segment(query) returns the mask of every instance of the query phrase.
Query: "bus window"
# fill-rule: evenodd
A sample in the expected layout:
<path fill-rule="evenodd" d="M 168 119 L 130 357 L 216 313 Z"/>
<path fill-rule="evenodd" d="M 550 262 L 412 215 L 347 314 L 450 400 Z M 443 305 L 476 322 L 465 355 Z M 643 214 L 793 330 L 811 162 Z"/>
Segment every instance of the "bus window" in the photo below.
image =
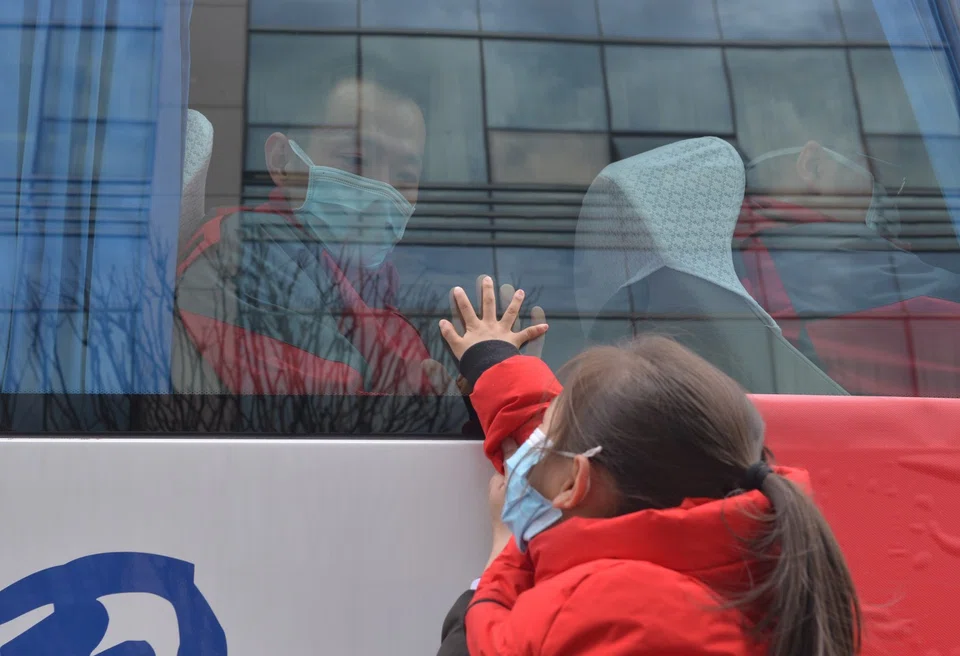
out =
<path fill-rule="evenodd" d="M 694 348 L 755 393 L 960 396 L 960 208 L 957 19 L 944 2 L 887 4 L 868 0 L 720 1 L 530 0 L 429 3 L 418 0 L 251 0 L 230 4 L 149 2 L 115 8 L 109 3 L 57 3 L 0 9 L 0 82 L 7 93 L 0 107 L 0 428 L 28 433 L 192 432 L 305 435 L 459 435 L 472 429 L 453 360 L 440 339 L 437 322 L 450 316 L 449 290 L 485 275 L 528 294 L 524 322 L 536 308 L 552 326 L 539 354 L 555 370 L 586 346 L 661 331 Z"/>

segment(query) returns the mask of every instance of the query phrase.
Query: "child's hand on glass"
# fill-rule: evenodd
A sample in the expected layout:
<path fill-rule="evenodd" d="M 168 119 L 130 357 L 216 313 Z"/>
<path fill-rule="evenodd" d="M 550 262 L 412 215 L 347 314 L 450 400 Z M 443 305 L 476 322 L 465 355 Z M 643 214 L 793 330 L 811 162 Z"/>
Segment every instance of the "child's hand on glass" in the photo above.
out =
<path fill-rule="evenodd" d="M 525 294 L 522 290 L 516 290 L 501 319 L 497 319 L 496 299 L 492 277 L 486 276 L 482 282 L 481 305 L 481 315 L 477 315 L 464 290 L 457 286 L 453 291 L 454 301 L 462 319 L 465 333 L 461 336 L 449 320 L 440 320 L 441 334 L 458 360 L 472 346 L 480 342 L 494 340 L 507 342 L 518 348 L 529 342 L 542 337 L 547 331 L 548 327 L 546 323 L 539 323 L 514 333 L 514 329 Z"/>

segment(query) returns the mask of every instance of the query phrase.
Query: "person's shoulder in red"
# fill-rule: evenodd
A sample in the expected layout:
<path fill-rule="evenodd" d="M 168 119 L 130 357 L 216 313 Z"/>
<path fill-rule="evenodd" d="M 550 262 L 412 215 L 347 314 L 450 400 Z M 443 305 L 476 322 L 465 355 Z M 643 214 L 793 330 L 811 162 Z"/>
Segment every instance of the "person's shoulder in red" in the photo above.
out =
<path fill-rule="evenodd" d="M 202 224 L 183 245 L 178 256 L 177 277 L 181 278 L 194 263 L 205 254 L 210 255 L 210 250 L 221 248 L 235 250 L 240 247 L 235 235 L 240 228 L 240 220 L 245 215 L 258 215 L 262 217 L 276 217 L 277 222 L 300 228 L 281 190 L 275 189 L 270 192 L 267 201 L 258 205 L 233 206 L 217 208 L 204 219 Z"/>

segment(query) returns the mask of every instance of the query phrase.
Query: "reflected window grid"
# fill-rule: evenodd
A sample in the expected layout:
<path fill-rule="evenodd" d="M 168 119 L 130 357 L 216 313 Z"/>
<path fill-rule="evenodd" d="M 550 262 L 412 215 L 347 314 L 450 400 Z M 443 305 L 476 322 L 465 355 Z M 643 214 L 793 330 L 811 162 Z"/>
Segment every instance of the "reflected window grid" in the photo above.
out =
<path fill-rule="evenodd" d="M 481 91 L 485 116 L 482 125 L 486 153 L 486 178 L 492 182 L 494 190 L 500 184 L 522 183 L 526 182 L 555 183 L 559 182 L 568 184 L 589 182 L 587 173 L 563 180 L 563 174 L 552 174 L 548 171 L 540 172 L 535 165 L 518 165 L 512 173 L 498 162 L 511 159 L 503 151 L 512 138 L 527 145 L 527 152 L 536 153 L 539 149 L 535 145 L 540 138 L 544 145 L 550 144 L 550 134 L 540 135 L 539 130 L 532 128 L 521 112 L 519 120 L 504 117 L 509 115 L 494 110 L 492 120 L 489 103 L 491 71 L 487 69 L 481 79 Z M 643 123 L 624 118 L 622 113 L 618 118 L 611 118 L 611 111 L 616 115 L 615 102 L 610 99 L 610 67 L 607 61 L 601 63 L 601 76 L 603 82 L 599 91 L 603 101 L 603 108 L 606 115 L 605 122 L 599 123 L 594 119 L 574 118 L 579 112 L 565 118 L 560 118 L 557 127 L 562 129 L 554 133 L 554 139 L 576 138 L 589 140 L 591 144 L 598 138 L 613 160 L 641 152 L 683 137 L 681 128 L 676 136 L 665 136 L 654 121 L 648 129 Z M 737 135 L 736 122 L 736 100 L 732 92 L 725 92 L 724 102 L 728 109 L 729 119 L 713 126 L 713 132 L 732 139 Z M 511 274 L 502 263 L 503 254 L 519 247 L 503 244 L 496 237 L 491 244 L 492 270 L 498 281 Z M 491 238 L 500 235 L 496 222 L 497 208 L 505 208 L 510 206 L 504 203 L 494 203 L 486 206 L 491 216 L 471 225 L 482 230 L 485 223 L 489 224 Z M 728 48 L 720 48 L 724 66 L 723 86 L 730 89 L 732 85 L 726 60 Z M 714 34 L 708 20 L 700 29 L 702 33 L 696 36 L 703 38 L 717 38 L 720 34 Z M 564 132 L 563 127 L 594 128 L 594 133 Z M 834 47 L 840 49 L 842 36 L 837 36 L 832 26 L 828 31 L 837 42 Z M 486 52 L 487 44 L 500 42 L 496 39 L 481 38 L 481 46 Z M 734 38 L 737 28 L 724 33 L 727 38 Z M 565 44 L 562 37 L 550 40 L 551 43 Z M 690 127 L 690 134 L 696 134 L 699 126 L 695 124 Z M 484 23 L 483 28 L 489 31 L 496 23 Z M 741 32 L 739 38 L 750 38 L 747 32 Z M 842 31 L 842 24 L 838 21 L 835 29 Z M 813 38 L 824 39 L 822 33 L 817 33 Z M 611 36 L 608 30 L 604 29 L 604 36 Z M 430 319 L 438 318 L 445 315 L 440 313 Z M 420 240 L 409 242 L 414 247 Z M 411 237 L 418 231 L 411 229 Z M 433 218 L 442 219 L 437 213 Z M 509 27 L 503 27 L 505 32 L 509 31 Z M 691 35 L 677 35 L 681 38 Z M 471 220 L 458 216 L 461 220 Z M 518 224 L 525 219 L 517 219 Z"/>

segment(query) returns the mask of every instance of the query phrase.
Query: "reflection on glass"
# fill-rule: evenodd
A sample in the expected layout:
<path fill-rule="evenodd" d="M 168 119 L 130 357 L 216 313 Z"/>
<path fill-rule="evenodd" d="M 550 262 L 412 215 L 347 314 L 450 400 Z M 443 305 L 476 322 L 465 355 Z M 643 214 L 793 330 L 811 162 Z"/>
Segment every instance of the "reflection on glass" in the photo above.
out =
<path fill-rule="evenodd" d="M 400 276 L 401 288 L 396 306 L 403 312 L 421 313 L 426 312 L 446 316 L 449 312 L 449 291 L 456 286 L 462 286 L 469 291 L 473 280 L 478 275 L 494 272 L 493 248 L 489 247 L 434 246 L 411 244 L 401 242 L 390 256 Z"/>
<path fill-rule="evenodd" d="M 388 37 L 367 37 L 362 40 L 363 74 L 379 80 L 389 78 L 392 86 L 413 98 L 423 110 L 427 128 L 427 135 L 423 179 L 430 182 L 476 182 L 486 180 L 486 164 L 483 131 L 479 43 L 474 39 Z"/>
<path fill-rule="evenodd" d="M 357 26 L 357 0 L 250 0 L 250 23 L 252 27 L 281 28 L 344 28 Z"/>
<path fill-rule="evenodd" d="M 490 127 L 582 130 L 601 130 L 607 127 L 605 99 L 603 90 L 599 47 L 590 45 L 499 41 L 485 41 L 484 47 L 488 121 Z"/>
<path fill-rule="evenodd" d="M 623 159 L 678 141 L 681 137 L 641 137 L 617 136 L 613 138 L 614 160 L 619 160 Z"/>
<path fill-rule="evenodd" d="M 615 160 L 625 159 L 674 142 L 679 141 L 682 137 L 673 136 L 659 137 L 644 137 L 622 136 L 615 136 L 613 139 L 614 154 Z M 736 147 L 737 145 L 734 139 L 724 139 Z"/>
<path fill-rule="evenodd" d="M 15 91 L 1 107 L 0 174 L 0 319 L 0 337 L 10 334 L 4 391 L 131 392 L 166 390 L 171 288 L 151 288 L 173 255 L 148 252 L 148 237 L 174 235 L 180 174 L 178 110 L 184 98 L 173 88 L 193 76 L 194 99 L 216 125 L 216 146 L 207 182 L 207 206 L 242 193 L 253 207 L 277 198 L 274 173 L 296 160 L 269 164 L 265 144 L 278 131 L 300 143 L 318 165 L 347 168 L 416 195 L 416 211 L 388 261 L 397 267 L 354 275 L 359 294 L 377 311 L 394 302 L 416 330 L 415 341 L 440 360 L 447 356 L 435 324 L 448 314 L 448 290 L 486 272 L 526 289 L 529 301 L 544 304 L 553 327 L 546 341 L 546 361 L 558 368 L 584 344 L 571 274 L 576 258 L 601 246 L 574 247 L 585 189 L 606 165 L 691 136 L 713 134 L 738 145 L 746 159 L 787 150 L 747 173 L 749 202 L 731 201 L 743 231 L 755 228 L 778 277 L 745 280 L 759 269 L 760 251 L 738 255 L 739 272 L 763 307 L 775 315 L 775 293 L 786 293 L 802 317 L 776 315 L 785 338 L 857 392 L 955 393 L 960 381 L 956 332 L 923 333 L 936 324 L 920 312 L 907 337 L 900 322 L 849 314 L 887 309 L 889 298 L 925 298 L 931 288 L 952 299 L 960 285 L 942 271 L 960 271 L 949 211 L 960 191 L 960 115 L 948 52 L 940 46 L 931 2 L 827 0 L 249 0 L 250 35 L 236 19 L 237 34 L 211 19 L 210 12 L 170 33 L 194 38 L 193 66 L 186 66 L 186 44 L 171 45 L 158 16 L 121 2 L 112 15 L 63 37 L 71 3 L 46 3 L 47 32 L 27 25 L 15 3 L 0 3 L 0 86 Z M 347 357 L 348 319 L 317 257 L 346 240 L 299 233 L 281 243 L 271 233 L 250 239 L 241 249 L 199 260 L 208 270 L 183 270 L 176 299 L 212 321 L 245 321 L 297 349 Z M 354 147 L 360 103 L 330 104 L 336 84 L 360 75 L 389 93 L 361 94 L 381 128 L 395 127 L 401 105 L 423 123 L 390 138 L 415 142 L 416 183 L 377 173 L 374 147 Z M 347 433 L 372 431 L 357 395 L 326 407 L 254 408 L 269 429 L 325 426 Z M 643 289 L 631 286 L 598 311 L 593 335 L 608 343 L 650 326 Z M 191 344 L 176 354 L 204 374 L 174 378 L 177 391 L 262 393 L 249 369 L 222 380 Z M 281 403 L 315 403 L 331 390 L 310 365 L 296 361 Z M 396 362 L 370 374 L 373 355 L 354 369 L 364 380 L 346 392 L 391 391 Z M 605 250 L 581 279 L 588 286 L 613 271 L 621 284 L 632 270 Z M 877 198 L 899 212 L 899 234 L 874 221 Z M 820 144 L 869 169 L 890 194 L 884 198 L 868 176 L 830 157 Z M 248 44 L 246 62 L 224 54 L 225 38 Z M 234 411 L 232 430 L 248 430 L 256 423 L 248 409 Z M 221 172 L 240 166 L 239 140 L 245 139 L 243 179 L 224 181 Z M 218 349 L 233 343 L 219 335 L 203 346 Z M 765 355 L 741 359 L 744 366 L 764 363 Z M 814 337 L 808 345 L 796 338 L 802 329 Z M 170 70 L 158 77 L 160 52 Z M 410 407 L 425 414 L 422 395 Z M 349 236 L 370 236 L 366 224 Z M 605 236 L 620 247 L 622 233 Z M 387 430 L 408 430 L 405 420 Z M 732 337 L 744 332 L 729 322 Z"/>
<path fill-rule="evenodd" d="M 857 93 L 859 98 L 864 131 L 891 134 L 918 134 L 920 130 L 898 69 L 898 64 L 909 72 L 912 85 L 922 86 L 922 96 L 927 107 L 935 112 L 928 124 L 924 125 L 924 132 L 941 135 L 960 135 L 960 119 L 958 115 L 955 90 L 950 87 L 947 76 L 949 68 L 945 54 L 940 51 L 918 50 L 902 50 L 897 53 L 899 62 L 895 61 L 893 52 L 885 49 L 855 49 L 850 52 Z"/>
<path fill-rule="evenodd" d="M 725 39 L 737 39 L 770 41 L 788 39 L 804 39 L 814 41 L 838 41 L 843 38 L 834 0 L 796 0 L 773 2 L 766 0 L 716 0 L 722 33 Z"/>
<path fill-rule="evenodd" d="M 575 319 L 552 319 L 548 316 L 550 337 L 545 340 L 542 356 L 544 361 L 555 371 L 559 371 L 563 366 L 584 349 L 588 345 L 583 333 L 580 321 Z M 616 323 L 618 328 L 623 325 L 624 332 L 630 331 L 629 320 L 621 319 L 609 323 Z"/>
<path fill-rule="evenodd" d="M 563 249 L 545 248 L 519 248 L 497 247 L 495 256 L 499 283 L 510 283 L 526 292 L 529 303 L 539 305 L 545 309 L 548 315 L 559 312 L 576 312 L 577 308 L 574 296 L 571 292 L 573 288 L 573 249 L 568 247 Z"/>
<path fill-rule="evenodd" d="M 400 2 L 393 0 L 361 0 L 361 15 L 360 22 L 363 27 L 454 29 L 476 30 L 478 26 L 476 0 L 446 0 L 439 2 L 432 0 L 404 0 Z"/>
<path fill-rule="evenodd" d="M 480 0 L 481 21 L 484 31 L 500 32 L 543 33 L 557 35 L 588 35 L 597 33 L 597 23 L 596 10 L 593 2 L 581 0 Z"/>
<path fill-rule="evenodd" d="M 867 154 L 887 162 L 896 162 L 896 167 L 878 167 L 877 172 L 881 182 L 888 190 L 896 190 L 905 178 L 907 191 L 916 190 L 936 191 L 942 187 L 945 190 L 960 190 L 960 166 L 942 169 L 939 176 L 932 170 L 930 153 L 949 153 L 956 162 L 960 151 L 960 138 L 950 138 L 899 136 L 868 136 L 867 141 Z"/>
<path fill-rule="evenodd" d="M 633 47 L 607 46 L 606 51 L 607 80 L 610 99 L 612 129 L 654 132 L 685 132 L 700 135 L 733 132 L 733 127 L 725 73 L 720 49 L 661 47 Z"/>
<path fill-rule="evenodd" d="M 846 36 L 851 40 L 873 40 L 882 43 L 909 43 L 914 44 L 937 43 L 941 41 L 929 3 L 899 3 L 885 5 L 889 8 L 896 7 L 895 15 L 889 17 L 897 23 L 898 29 L 903 38 L 893 39 L 886 35 L 876 10 L 875 0 L 837 0 Z"/>
<path fill-rule="evenodd" d="M 492 194 L 495 201 L 493 222 L 496 242 L 509 245 L 528 244 L 569 248 L 579 215 L 584 193 L 582 188 L 564 191 L 548 192 L 526 190 L 497 191 Z"/>
<path fill-rule="evenodd" d="M 665 39 L 677 38 L 714 39 L 719 37 L 715 10 L 712 2 L 705 2 L 701 0 L 671 0 L 667 2 L 660 0 L 597 0 L 603 35 L 614 37 L 631 37 Z"/>
<path fill-rule="evenodd" d="M 609 145 L 606 135 L 598 134 L 490 131 L 490 144 L 493 181 L 507 183 L 536 183 L 588 185 L 609 161 Z"/>
<path fill-rule="evenodd" d="M 802 146 L 812 138 L 839 152 L 861 152 L 860 129 L 851 82 L 847 74 L 846 59 L 842 50 L 806 49 L 729 49 L 727 53 L 736 110 L 737 141 L 749 159 L 776 149 Z"/>
<path fill-rule="evenodd" d="M 347 77 L 355 77 L 357 73 L 357 41 L 355 37 L 337 36 L 274 34 L 251 34 L 249 45 L 249 66 L 247 90 L 247 119 L 251 124 L 261 123 L 309 126 L 322 124 L 325 103 L 335 83 Z"/>

